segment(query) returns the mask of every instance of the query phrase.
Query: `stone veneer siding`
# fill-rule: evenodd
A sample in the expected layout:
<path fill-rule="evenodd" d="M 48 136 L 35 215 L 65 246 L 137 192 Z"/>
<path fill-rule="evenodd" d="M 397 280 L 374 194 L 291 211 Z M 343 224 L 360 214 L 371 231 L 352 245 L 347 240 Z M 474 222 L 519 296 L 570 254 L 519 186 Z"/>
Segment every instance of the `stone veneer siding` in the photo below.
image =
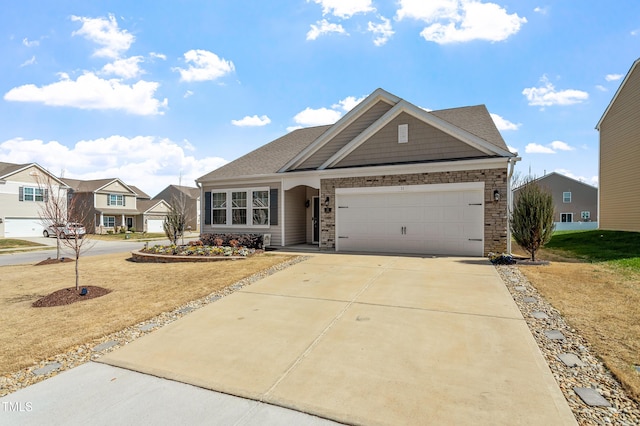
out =
<path fill-rule="evenodd" d="M 507 203 L 507 181 L 508 177 L 507 168 L 494 169 L 427 173 L 340 178 L 321 179 L 320 197 L 321 203 L 327 196 L 331 199 L 328 207 L 321 206 L 320 238 L 320 249 L 327 249 L 335 248 L 335 188 L 371 187 L 451 183 L 470 182 L 485 182 L 484 207 L 484 220 L 485 224 L 484 237 L 484 252 L 486 256 L 489 252 L 502 253 L 507 251 L 507 226 L 508 222 Z M 493 202 L 493 193 L 495 189 L 499 190 L 501 198 L 499 202 Z"/>

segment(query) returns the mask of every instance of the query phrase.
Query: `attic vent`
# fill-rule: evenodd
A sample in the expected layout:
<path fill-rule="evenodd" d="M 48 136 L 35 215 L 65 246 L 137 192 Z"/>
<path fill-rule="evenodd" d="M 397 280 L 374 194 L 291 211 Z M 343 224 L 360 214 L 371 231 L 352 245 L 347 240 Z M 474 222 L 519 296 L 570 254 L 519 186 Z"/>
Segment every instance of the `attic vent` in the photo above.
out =
<path fill-rule="evenodd" d="M 398 126 L 398 143 L 408 143 L 409 140 L 408 135 L 408 124 L 401 124 L 399 125 Z"/>

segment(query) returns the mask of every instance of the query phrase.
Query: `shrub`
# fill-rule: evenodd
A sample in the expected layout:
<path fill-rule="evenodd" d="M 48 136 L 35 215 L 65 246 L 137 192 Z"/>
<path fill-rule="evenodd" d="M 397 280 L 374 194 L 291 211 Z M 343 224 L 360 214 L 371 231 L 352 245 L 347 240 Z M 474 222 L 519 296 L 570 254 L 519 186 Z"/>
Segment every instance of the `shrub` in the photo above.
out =
<path fill-rule="evenodd" d="M 531 260 L 535 262 L 535 253 L 548 242 L 550 241 L 554 228 L 554 208 L 552 195 L 550 191 L 542 188 L 533 180 L 527 180 L 518 190 L 515 200 L 514 206 L 510 216 L 510 224 L 513 237 L 518 244 L 524 249 L 531 254 Z"/>
<path fill-rule="evenodd" d="M 242 247 L 249 249 L 263 249 L 263 239 L 262 234 L 200 234 L 200 240 L 204 246 L 215 246 L 219 247 L 223 246 Z"/>

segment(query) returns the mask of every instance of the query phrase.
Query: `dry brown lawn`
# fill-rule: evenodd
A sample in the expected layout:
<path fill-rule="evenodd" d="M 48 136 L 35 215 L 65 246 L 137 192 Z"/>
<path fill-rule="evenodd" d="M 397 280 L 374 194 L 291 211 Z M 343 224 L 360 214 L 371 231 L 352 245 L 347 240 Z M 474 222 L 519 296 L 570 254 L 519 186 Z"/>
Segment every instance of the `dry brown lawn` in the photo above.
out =
<path fill-rule="evenodd" d="M 633 366 L 640 365 L 640 274 L 604 263 L 581 263 L 573 259 L 564 259 L 559 255 L 543 249 L 539 258 L 552 260 L 549 266 L 518 266 L 542 296 L 561 312 L 566 321 L 586 339 L 606 365 L 618 378 L 636 401 L 640 401 L 640 375 Z"/>
<path fill-rule="evenodd" d="M 0 267 L 0 367 L 0 375 L 19 370 L 49 357 L 66 351 L 74 346 L 90 342 L 178 307 L 192 300 L 199 299 L 253 274 L 294 257 L 270 254 L 258 254 L 246 260 L 200 263 L 152 264 L 126 261 L 130 255 L 120 254 L 80 258 L 80 284 L 108 288 L 112 292 L 101 297 L 58 307 L 34 308 L 30 305 L 39 298 L 59 289 L 73 287 L 75 283 L 74 262 L 39 266 L 25 265 Z"/>

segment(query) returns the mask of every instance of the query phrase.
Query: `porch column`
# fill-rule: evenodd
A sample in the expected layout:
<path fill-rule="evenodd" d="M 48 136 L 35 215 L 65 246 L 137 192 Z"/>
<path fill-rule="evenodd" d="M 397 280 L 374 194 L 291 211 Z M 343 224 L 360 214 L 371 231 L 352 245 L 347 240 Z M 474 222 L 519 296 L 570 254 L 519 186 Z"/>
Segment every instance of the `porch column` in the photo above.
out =
<path fill-rule="evenodd" d="M 100 234 L 102 234 L 102 232 L 104 221 L 104 217 L 103 212 L 100 212 L 100 217 L 99 222 L 100 220 L 98 227 L 99 225 L 98 229 L 100 230 Z"/>
<path fill-rule="evenodd" d="M 123 226 L 124 228 L 126 224 L 125 223 L 125 216 L 123 213 L 121 216 L 121 229 Z"/>

